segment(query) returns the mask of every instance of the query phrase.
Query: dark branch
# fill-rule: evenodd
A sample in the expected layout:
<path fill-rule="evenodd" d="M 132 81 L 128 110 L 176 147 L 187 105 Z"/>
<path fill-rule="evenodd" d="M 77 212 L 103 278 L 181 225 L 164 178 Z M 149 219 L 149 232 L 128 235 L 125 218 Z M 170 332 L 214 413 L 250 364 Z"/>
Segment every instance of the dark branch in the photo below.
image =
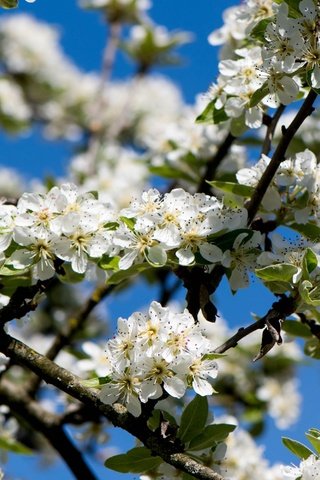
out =
<path fill-rule="evenodd" d="M 39 403 L 35 402 L 26 394 L 25 390 L 12 385 L 11 382 L 3 380 L 0 386 L 0 403 L 4 404 L 9 406 L 12 413 L 19 418 L 20 418 L 36 431 L 41 433 L 47 439 L 54 449 L 58 452 L 74 475 L 77 480 L 96 480 L 96 476 L 92 472 L 80 452 L 71 441 L 63 429 L 59 424 L 59 417 L 44 410 Z"/>
<path fill-rule="evenodd" d="M 47 352 L 46 357 L 53 361 L 65 346 L 69 345 L 75 336 L 84 325 L 89 316 L 95 307 L 108 295 L 114 290 L 115 286 L 104 286 L 102 287 L 98 287 L 93 293 L 79 313 L 68 319 L 66 323 L 66 328 L 57 335 L 53 343 Z M 28 391 L 30 396 L 34 396 L 41 382 L 41 377 L 37 376 L 34 376 L 28 380 Z"/>
<path fill-rule="evenodd" d="M 2 326 L 6 323 L 12 320 L 21 318 L 30 312 L 36 310 L 38 303 L 38 296 L 46 290 L 53 280 L 54 279 L 48 279 L 50 280 L 40 281 L 40 280 L 34 285 L 26 287 L 18 287 L 12 295 L 8 305 L 4 306 L 0 311 L 0 326 Z"/>
<path fill-rule="evenodd" d="M 153 454 L 158 455 L 166 462 L 179 469 L 201 480 L 225 480 L 221 476 L 205 466 L 192 459 L 181 451 L 181 445 L 174 442 L 169 442 L 157 434 L 149 430 L 146 423 L 128 413 L 125 407 L 119 404 L 112 406 L 107 405 L 101 402 L 96 391 L 85 387 L 78 377 L 57 365 L 50 360 L 31 349 L 23 343 L 11 337 L 2 331 L 0 337 L 0 351 L 18 363 L 28 368 L 38 375 L 45 381 L 53 385 L 81 402 L 89 408 L 103 415 L 116 426 L 122 428 L 130 433 L 140 440 L 143 444 L 151 450 Z"/>
<path fill-rule="evenodd" d="M 276 127 L 285 108 L 285 106 L 284 105 L 280 105 L 276 111 L 275 114 L 268 123 L 265 137 L 262 148 L 261 154 L 263 154 L 268 155 L 270 151 L 271 147 L 272 141 Z"/>
<path fill-rule="evenodd" d="M 287 297 L 283 296 L 278 302 L 275 302 L 265 316 L 260 319 L 252 324 L 244 328 L 243 327 L 238 330 L 238 332 L 225 342 L 214 350 L 214 353 L 223 353 L 232 348 L 236 347 L 239 341 L 253 332 L 259 329 L 263 329 L 268 322 L 272 323 L 278 320 L 284 320 L 288 316 L 295 312 L 295 302 L 291 297 Z"/>
<path fill-rule="evenodd" d="M 232 145 L 236 138 L 230 132 L 223 142 L 219 147 L 216 153 L 208 162 L 206 166 L 206 169 L 201 179 L 197 190 L 199 193 L 203 193 L 210 194 L 211 189 L 210 185 L 205 180 L 213 180 L 215 176 L 217 170 L 221 163 L 224 159 L 228 153 Z"/>

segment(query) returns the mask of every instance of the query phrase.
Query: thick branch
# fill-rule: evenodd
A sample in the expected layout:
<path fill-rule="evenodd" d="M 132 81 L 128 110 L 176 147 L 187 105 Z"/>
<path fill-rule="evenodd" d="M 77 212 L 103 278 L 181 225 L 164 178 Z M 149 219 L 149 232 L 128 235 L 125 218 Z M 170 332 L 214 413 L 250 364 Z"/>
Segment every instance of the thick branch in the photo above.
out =
<path fill-rule="evenodd" d="M 182 452 L 180 444 L 168 441 L 155 433 L 150 431 L 145 423 L 140 418 L 132 417 L 122 405 L 116 404 L 112 407 L 101 402 L 96 391 L 88 388 L 83 385 L 79 378 L 74 375 L 33 350 L 23 343 L 14 339 L 2 331 L 0 337 L 0 351 L 18 363 L 27 367 L 42 378 L 46 382 L 51 384 L 78 400 L 90 408 L 102 414 L 116 426 L 121 427 L 136 437 L 152 451 L 155 455 L 159 455 L 165 461 L 175 467 L 201 480 L 223 480 L 223 477 L 213 471 L 209 468 L 198 463 L 190 458 Z"/>
<path fill-rule="evenodd" d="M 31 427 L 36 431 L 42 433 L 52 446 L 60 455 L 73 473 L 77 480 L 96 480 L 95 476 L 91 471 L 84 459 L 81 453 L 73 444 L 63 429 L 59 424 L 59 417 L 43 409 L 38 403 L 34 401 L 26 394 L 24 390 L 12 385 L 10 382 L 3 380 L 0 386 L 0 403 L 8 405 L 12 413 L 16 416 L 21 418 Z"/>
<path fill-rule="evenodd" d="M 295 303 L 293 299 L 286 297 L 282 297 L 278 302 L 275 302 L 265 316 L 260 319 L 252 324 L 244 328 L 243 327 L 238 330 L 238 332 L 225 342 L 214 350 L 214 353 L 223 353 L 232 348 L 236 347 L 239 341 L 253 332 L 259 329 L 263 329 L 268 322 L 272 322 L 276 320 L 284 320 L 288 316 L 295 312 Z"/>
<path fill-rule="evenodd" d="M 284 160 L 286 151 L 295 134 L 304 121 L 314 110 L 313 104 L 318 94 L 311 89 L 303 104 L 288 128 L 283 130 L 283 135 L 275 151 L 269 164 L 256 187 L 254 192 L 247 207 L 248 213 L 248 225 L 250 225 L 254 218 L 259 208 L 261 202 L 268 188 L 271 183 L 276 172 L 282 161 Z"/>

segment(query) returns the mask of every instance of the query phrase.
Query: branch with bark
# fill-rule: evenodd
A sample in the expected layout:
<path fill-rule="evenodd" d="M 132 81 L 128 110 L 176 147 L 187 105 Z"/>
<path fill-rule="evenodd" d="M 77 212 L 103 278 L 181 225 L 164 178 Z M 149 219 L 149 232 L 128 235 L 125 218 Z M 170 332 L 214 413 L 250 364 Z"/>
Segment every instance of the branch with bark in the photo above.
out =
<path fill-rule="evenodd" d="M 145 446 L 151 450 L 152 454 L 160 456 L 164 461 L 177 468 L 200 480 L 223 480 L 223 477 L 213 471 L 209 468 L 199 463 L 184 453 L 180 443 L 175 441 L 168 441 L 159 434 L 151 431 L 145 422 L 141 422 L 141 418 L 133 416 L 127 412 L 126 408 L 119 404 L 115 404 L 111 406 L 105 404 L 100 401 L 97 391 L 84 386 L 80 379 L 68 371 L 53 362 L 44 356 L 34 351 L 22 342 L 15 339 L 2 331 L 0 335 L 0 351 L 20 365 L 27 367 L 46 382 L 51 384 L 84 404 L 87 408 L 104 416 L 115 426 L 120 427 L 133 435 L 141 441 Z"/>

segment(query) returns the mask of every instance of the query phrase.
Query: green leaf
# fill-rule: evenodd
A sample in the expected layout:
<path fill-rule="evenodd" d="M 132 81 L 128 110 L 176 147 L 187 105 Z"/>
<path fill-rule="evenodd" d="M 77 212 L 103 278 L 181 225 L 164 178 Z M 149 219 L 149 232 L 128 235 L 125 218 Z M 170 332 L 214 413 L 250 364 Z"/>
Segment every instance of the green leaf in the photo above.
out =
<path fill-rule="evenodd" d="M 231 194 L 247 197 L 251 197 L 254 190 L 254 188 L 249 186 L 233 182 L 211 181 L 207 181 L 208 184 L 218 189 L 228 193 L 233 193 Z"/>
<path fill-rule="evenodd" d="M 132 231 L 134 230 L 134 228 L 136 220 L 134 218 L 130 218 L 122 216 L 119 216 L 120 220 Z"/>
<path fill-rule="evenodd" d="M 149 263 L 145 262 L 146 263 L 132 265 L 131 267 L 125 270 L 120 270 L 111 275 L 107 280 L 107 284 L 110 285 L 116 285 L 123 281 L 127 280 L 132 277 L 147 270 L 148 269 L 152 268 Z"/>
<path fill-rule="evenodd" d="M 298 321 L 294 320 L 285 320 L 282 325 L 282 329 L 287 333 L 291 335 L 304 338 L 308 338 L 312 337 L 312 334 L 309 328 L 305 325 Z"/>
<path fill-rule="evenodd" d="M 288 5 L 289 9 L 288 13 L 289 17 L 294 18 L 299 18 L 303 15 L 302 14 L 299 8 L 299 3 L 300 5 L 301 0 L 284 0 L 284 2 Z M 275 0 L 277 4 L 278 3 L 282 3 L 282 0 Z"/>
<path fill-rule="evenodd" d="M 264 281 L 272 282 L 273 281 L 279 281 L 288 282 L 292 281 L 292 276 L 298 272 L 298 267 L 290 264 L 282 263 L 284 264 L 277 264 L 268 266 L 254 270 L 257 276 Z"/>
<path fill-rule="evenodd" d="M 0 451 L 3 450 L 10 451 L 19 454 L 29 455 L 33 454 L 33 451 L 21 443 L 17 441 L 4 437 L 0 437 Z"/>
<path fill-rule="evenodd" d="M 222 357 L 226 357 L 228 355 L 226 354 L 213 353 L 210 353 L 203 355 L 202 360 L 213 360 L 218 359 Z"/>
<path fill-rule="evenodd" d="M 291 225 L 290 223 L 290 228 L 300 233 L 306 237 L 307 238 L 313 241 L 319 241 L 320 239 L 320 227 L 312 223 L 302 224 L 292 223 Z"/>
<path fill-rule="evenodd" d="M 224 109 L 225 108 L 217 109 L 214 106 L 213 113 L 213 123 L 215 124 L 219 124 L 228 120 L 229 118 Z"/>
<path fill-rule="evenodd" d="M 203 111 L 196 119 L 196 123 L 212 123 L 213 121 L 213 112 L 216 99 L 214 99 L 207 105 Z"/>
<path fill-rule="evenodd" d="M 30 269 L 26 268 L 22 269 L 16 269 L 9 263 L 8 264 L 4 264 L 0 269 L 0 277 L 2 276 L 6 277 L 13 276 L 23 276 L 28 273 Z M 9 261 L 10 263 L 10 259 L 8 259 L 8 263 Z"/>
<path fill-rule="evenodd" d="M 150 430 L 154 432 L 157 428 L 159 428 L 161 420 L 161 411 L 157 409 L 154 409 L 151 416 L 149 418 L 147 422 L 147 425 Z"/>
<path fill-rule="evenodd" d="M 304 273 L 306 273 L 308 277 L 311 272 L 318 266 L 318 262 L 316 254 L 315 254 L 311 248 L 307 248 L 304 255 L 303 260 L 303 265 Z"/>
<path fill-rule="evenodd" d="M 232 119 L 230 123 L 230 133 L 235 137 L 239 137 L 243 135 L 248 129 L 248 127 L 245 122 L 245 115 L 243 114 L 236 118 L 232 118 Z"/>
<path fill-rule="evenodd" d="M 0 7 L 6 9 L 10 9 L 17 8 L 19 3 L 19 1 L 17 0 L 0 0 Z"/>
<path fill-rule="evenodd" d="M 320 432 L 316 430 L 310 429 L 305 435 L 313 447 L 316 451 L 317 454 L 320 454 Z"/>
<path fill-rule="evenodd" d="M 245 243 L 250 240 L 253 234 L 253 230 L 247 229 L 237 229 L 226 233 L 218 235 L 219 236 L 213 235 L 208 237 L 208 241 L 216 245 L 223 251 L 232 249 L 232 248 L 237 237 L 241 234 L 246 233 L 247 235 L 242 239 L 241 246 Z"/>
<path fill-rule="evenodd" d="M 99 259 L 98 264 L 98 265 L 101 269 L 106 270 L 118 270 L 118 266 L 120 258 L 121 257 L 110 257 L 106 255 L 104 255 Z"/>
<path fill-rule="evenodd" d="M 313 338 L 311 339 L 305 343 L 304 349 L 304 353 L 312 358 L 316 359 L 320 359 L 320 343 L 318 339 L 317 338 Z"/>
<path fill-rule="evenodd" d="M 185 180 L 192 183 L 195 183 L 196 179 L 190 175 L 180 169 L 174 168 L 168 165 L 158 166 L 153 166 L 149 167 L 149 171 L 153 174 L 166 178 L 177 179 Z"/>
<path fill-rule="evenodd" d="M 295 440 L 286 437 L 282 437 L 282 441 L 285 446 L 299 458 L 302 459 L 306 459 L 311 455 L 313 455 L 313 452 L 307 447 L 303 444 Z"/>
<path fill-rule="evenodd" d="M 151 455 L 151 451 L 145 447 L 138 447 L 130 450 L 125 454 L 117 455 L 107 459 L 104 464 L 108 468 L 119 472 L 126 473 L 142 473 L 153 469 L 157 467 L 162 463 L 162 459 L 160 457 Z"/>
<path fill-rule="evenodd" d="M 178 431 L 178 435 L 182 442 L 185 443 L 189 441 L 197 435 L 202 431 L 205 425 L 208 415 L 208 404 L 207 397 L 203 397 L 197 394 L 192 401 L 187 405 L 182 414 L 181 419 L 180 426 Z"/>
<path fill-rule="evenodd" d="M 203 432 L 191 440 L 190 445 L 189 443 L 188 451 L 196 451 L 201 450 L 212 447 L 215 443 L 219 443 L 225 440 L 228 436 L 236 427 L 235 425 L 223 424 L 212 424 L 214 425 L 209 425 L 205 428 Z"/>
<path fill-rule="evenodd" d="M 290 283 L 288 282 L 277 281 L 273 281 L 267 282 L 269 281 L 264 281 L 264 285 L 272 292 L 276 294 L 282 294 L 288 292 L 292 290 L 292 287 Z"/>
<path fill-rule="evenodd" d="M 316 285 L 314 286 L 310 281 L 306 280 L 304 280 L 299 286 L 299 292 L 304 302 L 308 305 L 316 306 L 320 306 L 320 285 Z"/>
<path fill-rule="evenodd" d="M 85 380 L 81 380 L 82 385 L 89 388 L 99 388 L 104 385 L 111 382 L 112 378 L 107 376 L 105 377 L 97 377 Z"/>
<path fill-rule="evenodd" d="M 259 22 L 258 23 L 255 27 L 251 30 L 249 35 L 256 40 L 264 41 L 265 38 L 264 37 L 267 26 L 271 23 L 272 19 L 272 17 L 270 17 L 265 19 L 264 19 Z"/>
<path fill-rule="evenodd" d="M 249 105 L 249 109 L 250 108 L 257 106 L 265 96 L 269 94 L 269 89 L 267 83 L 265 83 L 262 87 L 255 91 L 251 98 Z"/>

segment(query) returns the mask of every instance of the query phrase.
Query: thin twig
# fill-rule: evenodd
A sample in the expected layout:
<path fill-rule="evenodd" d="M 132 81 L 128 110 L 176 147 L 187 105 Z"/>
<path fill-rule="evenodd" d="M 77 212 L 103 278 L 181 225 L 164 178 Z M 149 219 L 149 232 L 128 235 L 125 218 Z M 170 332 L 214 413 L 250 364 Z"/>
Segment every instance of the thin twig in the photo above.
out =
<path fill-rule="evenodd" d="M 79 313 L 69 318 L 66 323 L 67 327 L 62 331 L 58 333 L 54 341 L 45 356 L 50 360 L 54 360 L 65 346 L 69 345 L 75 336 L 83 326 L 93 310 L 102 300 L 114 290 L 115 286 L 107 286 L 99 287 L 95 290 Z M 41 381 L 41 377 L 37 376 L 28 379 L 27 389 L 31 397 L 34 396 L 40 385 Z"/>
<path fill-rule="evenodd" d="M 276 127 L 285 108 L 285 106 L 281 104 L 276 111 L 274 115 L 268 125 L 265 137 L 262 148 L 261 154 L 268 155 L 270 151 L 274 134 Z"/>
<path fill-rule="evenodd" d="M 284 296 L 279 301 L 274 303 L 271 308 L 264 317 L 260 318 L 259 320 L 244 328 L 243 327 L 238 330 L 236 334 L 214 350 L 213 352 L 221 354 L 232 348 L 236 347 L 239 341 L 253 332 L 259 329 L 263 329 L 267 323 L 276 320 L 284 319 L 295 311 L 295 304 L 294 300 L 290 296 L 289 298 Z"/>
<path fill-rule="evenodd" d="M 213 157 L 208 160 L 205 171 L 200 181 L 197 191 L 199 193 L 204 193 L 209 194 L 211 190 L 210 186 L 207 182 L 207 180 L 213 180 L 215 176 L 217 170 L 221 163 L 224 159 L 228 153 L 232 145 L 236 138 L 230 132 L 225 139 L 220 145 L 217 151 Z"/>
<path fill-rule="evenodd" d="M 311 89 L 303 104 L 288 128 L 282 128 L 283 134 L 268 166 L 267 167 L 255 189 L 247 207 L 248 213 L 248 225 L 250 225 L 254 218 L 259 208 L 261 202 L 278 168 L 285 157 L 285 154 L 288 147 L 295 134 L 304 121 L 314 110 L 313 105 L 317 97 L 317 93 Z"/>

